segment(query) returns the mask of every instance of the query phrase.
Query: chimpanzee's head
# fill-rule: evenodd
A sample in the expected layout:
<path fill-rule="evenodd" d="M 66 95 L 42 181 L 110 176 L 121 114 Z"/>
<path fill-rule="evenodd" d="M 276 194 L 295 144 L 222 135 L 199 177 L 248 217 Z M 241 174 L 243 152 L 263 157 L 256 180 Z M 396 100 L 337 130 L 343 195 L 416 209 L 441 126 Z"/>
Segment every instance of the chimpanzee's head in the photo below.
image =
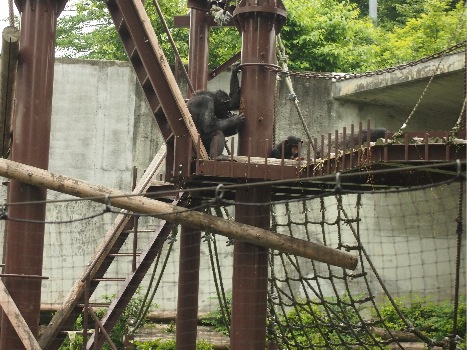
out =
<path fill-rule="evenodd" d="M 299 137 L 293 136 L 289 136 L 286 141 L 286 150 L 290 152 L 292 157 L 294 158 L 298 156 L 299 150 L 299 145 L 303 144 L 302 143 L 302 141 Z M 288 153 L 287 156 L 289 156 Z"/>
<path fill-rule="evenodd" d="M 214 92 L 214 102 L 215 106 L 214 106 L 216 118 L 223 119 L 230 117 L 230 99 L 229 95 L 225 92 L 221 90 L 218 90 Z"/>

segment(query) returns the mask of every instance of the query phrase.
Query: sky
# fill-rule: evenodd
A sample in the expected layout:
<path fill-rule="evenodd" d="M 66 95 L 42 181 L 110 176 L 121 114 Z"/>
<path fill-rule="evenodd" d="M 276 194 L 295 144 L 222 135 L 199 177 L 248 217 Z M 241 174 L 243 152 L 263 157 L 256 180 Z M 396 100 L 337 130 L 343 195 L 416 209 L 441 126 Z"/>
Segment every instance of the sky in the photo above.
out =
<path fill-rule="evenodd" d="M 3 28 L 9 24 L 8 18 L 9 14 L 9 8 L 8 6 L 9 0 L 0 0 L 0 27 L 3 31 Z M 75 2 L 75 0 L 68 0 L 67 5 L 68 6 L 69 6 Z M 13 0 L 14 10 L 16 15 L 18 15 L 18 12 L 15 4 Z"/>
<path fill-rule="evenodd" d="M 8 19 L 9 13 L 8 0 L 0 0 L 0 17 L 1 21 L 2 29 L 7 25 L 8 25 Z M 18 13 L 15 5 L 14 7 L 14 11 L 15 9 L 16 15 Z"/>

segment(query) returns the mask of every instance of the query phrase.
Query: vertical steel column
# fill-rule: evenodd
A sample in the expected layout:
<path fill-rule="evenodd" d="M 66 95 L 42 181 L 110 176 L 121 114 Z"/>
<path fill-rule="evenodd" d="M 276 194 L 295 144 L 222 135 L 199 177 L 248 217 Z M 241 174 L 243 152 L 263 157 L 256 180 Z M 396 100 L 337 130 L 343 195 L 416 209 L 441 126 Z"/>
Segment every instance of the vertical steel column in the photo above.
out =
<path fill-rule="evenodd" d="M 190 350 L 196 348 L 197 332 L 200 255 L 201 232 L 185 226 L 181 226 L 180 245 L 179 277 L 177 307 L 176 326 L 176 350 Z M 207 12 L 209 11 L 209 5 L 207 1 L 201 0 L 194 1 L 192 0 L 187 2 L 190 9 L 189 66 L 189 77 L 195 90 L 202 90 L 207 88 L 208 50 L 209 29 Z"/>
<path fill-rule="evenodd" d="M 209 3 L 205 0 L 188 0 L 188 6 L 190 9 L 190 25 L 189 48 L 189 76 L 195 91 L 207 89 L 208 77 L 208 59 L 209 37 Z"/>
<path fill-rule="evenodd" d="M 16 1 L 21 12 L 21 26 L 17 90 L 17 102 L 13 124 L 13 139 L 11 160 L 44 169 L 48 169 L 53 83 L 56 19 L 66 2 L 65 0 L 50 1 L 36 0 Z M 46 207 L 45 203 L 38 204 L 13 205 L 8 208 L 8 217 L 27 221 L 23 222 L 6 220 L 4 246 L 4 274 L 9 276 L 2 277 L 6 286 L 33 334 L 38 336 L 41 292 L 41 279 L 43 259 L 44 225 Z M 8 203 L 45 201 L 47 190 L 11 180 L 8 191 Z M 0 342 L 0 349 L 24 349 L 23 345 L 7 318 L 2 314 Z M 29 220 L 37 221 L 40 223 L 26 222 Z M 25 275 L 19 277 L 13 275 Z"/>
<path fill-rule="evenodd" d="M 275 74 L 265 69 L 265 65 L 275 63 L 275 37 L 279 30 L 279 25 L 285 16 L 285 10 L 279 0 L 260 0 L 253 2 L 241 1 L 234 12 L 235 20 L 242 34 L 242 110 L 246 117 L 246 121 L 239 135 L 239 155 L 263 156 L 271 150 L 273 133 Z M 232 350 L 266 349 L 267 290 L 268 286 L 268 249 L 236 241 L 234 247 L 231 341 Z M 258 187 L 237 190 L 236 197 L 236 221 L 267 229 L 270 227 L 270 205 L 271 191 L 269 186 Z M 264 206 L 251 207 L 240 203 L 265 203 Z"/>

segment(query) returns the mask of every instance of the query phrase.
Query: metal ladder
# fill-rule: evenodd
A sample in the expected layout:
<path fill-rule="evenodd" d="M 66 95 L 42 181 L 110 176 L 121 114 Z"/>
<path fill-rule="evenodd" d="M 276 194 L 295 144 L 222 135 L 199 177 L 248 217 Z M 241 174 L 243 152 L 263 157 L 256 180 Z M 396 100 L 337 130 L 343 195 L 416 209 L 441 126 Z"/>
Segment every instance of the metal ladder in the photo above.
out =
<path fill-rule="evenodd" d="M 110 265 L 119 254 L 120 249 L 131 232 L 129 223 L 132 215 L 123 210 L 116 218 L 113 224 L 108 230 L 96 253 L 90 263 L 77 280 L 65 299 L 61 307 L 54 315 L 50 323 L 44 330 L 38 341 L 42 349 L 58 349 L 66 336 L 65 331 L 71 330 L 78 316 L 85 308 L 88 300 L 101 281 L 106 281 L 105 274 Z M 149 245 L 141 254 L 135 270 L 124 280 L 117 297 L 109 306 L 105 317 L 100 321 L 102 328 L 110 330 L 115 324 L 157 255 L 160 251 L 164 242 L 170 233 L 173 225 L 165 221 L 161 221 L 159 227 L 154 233 Z M 165 147 L 159 151 L 134 189 L 133 194 L 145 194 L 151 186 L 156 173 L 166 155 Z M 94 336 L 89 340 L 90 346 L 94 346 L 94 341 L 102 345 L 106 338 L 98 336 L 96 340 Z M 182 199 L 175 199 L 172 204 L 176 205 L 182 202 Z"/>

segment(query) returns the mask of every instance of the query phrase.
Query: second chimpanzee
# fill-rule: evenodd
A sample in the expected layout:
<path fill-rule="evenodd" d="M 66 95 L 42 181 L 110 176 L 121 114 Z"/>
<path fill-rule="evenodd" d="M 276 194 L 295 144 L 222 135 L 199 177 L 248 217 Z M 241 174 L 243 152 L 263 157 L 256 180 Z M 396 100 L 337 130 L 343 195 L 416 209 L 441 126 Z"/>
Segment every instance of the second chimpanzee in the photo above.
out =
<path fill-rule="evenodd" d="M 299 145 L 301 145 L 302 141 L 299 137 L 293 136 L 289 136 L 286 140 L 274 146 L 271 153 L 271 158 L 284 159 L 297 159 L 299 156 Z M 281 151 L 284 150 L 284 153 Z"/>
<path fill-rule="evenodd" d="M 200 135 L 202 141 L 211 159 L 217 159 L 222 160 L 227 158 L 222 155 L 225 145 L 225 137 L 234 135 L 238 132 L 245 119 L 243 113 L 237 114 L 232 114 L 231 111 L 239 108 L 240 104 L 240 86 L 238 77 L 239 63 L 232 66 L 232 72 L 230 82 L 230 95 L 221 90 L 214 91 L 208 91 L 204 90 L 195 92 L 187 104 L 189 110 Z"/>

